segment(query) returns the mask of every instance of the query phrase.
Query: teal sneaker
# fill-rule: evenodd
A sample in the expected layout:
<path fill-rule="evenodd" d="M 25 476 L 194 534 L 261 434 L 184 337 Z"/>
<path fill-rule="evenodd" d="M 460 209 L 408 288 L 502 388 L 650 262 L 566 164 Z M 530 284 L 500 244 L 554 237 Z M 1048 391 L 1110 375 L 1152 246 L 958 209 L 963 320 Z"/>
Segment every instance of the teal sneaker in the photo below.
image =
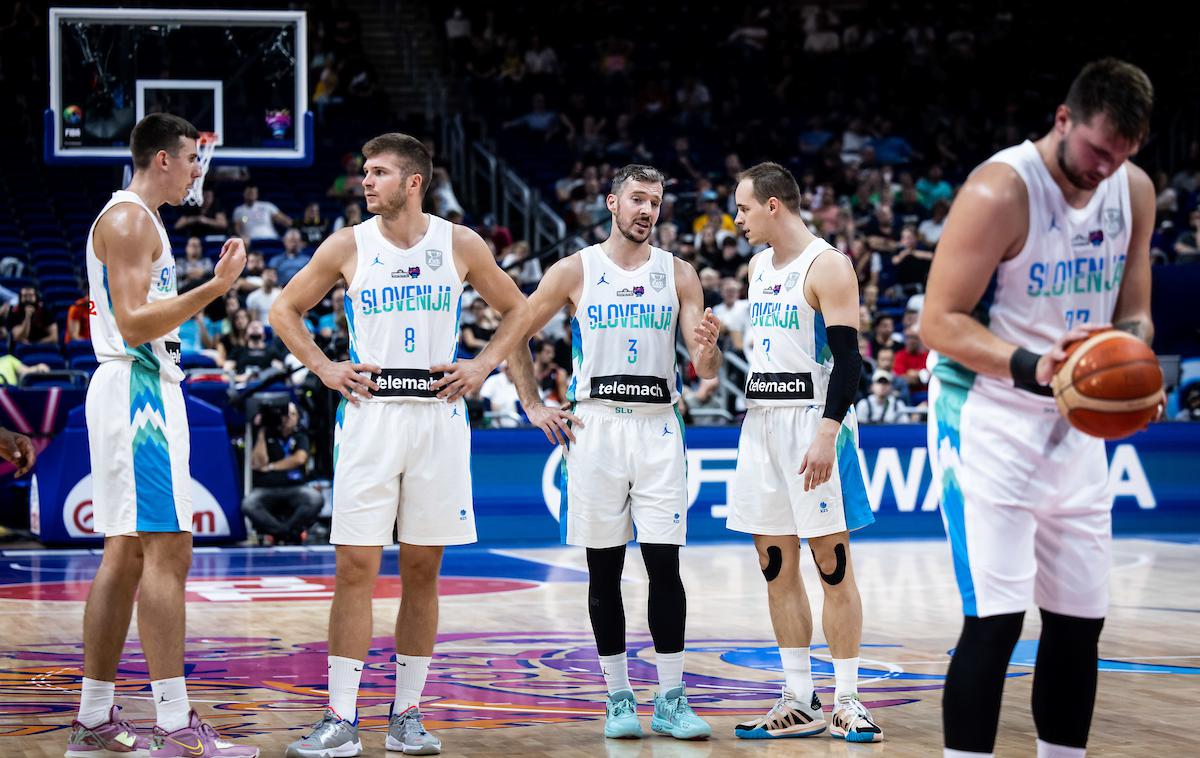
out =
<path fill-rule="evenodd" d="M 689 705 L 682 686 L 670 690 L 664 695 L 656 694 L 654 700 L 654 712 L 651 725 L 654 732 L 671 736 L 677 739 L 686 740 L 707 739 L 711 734 L 711 727 L 697 715 Z"/>
<path fill-rule="evenodd" d="M 628 690 L 623 690 L 609 695 L 606 705 L 606 716 L 604 734 L 606 738 L 619 739 L 642 739 L 643 733 L 636 712 L 636 700 L 632 691 Z"/>

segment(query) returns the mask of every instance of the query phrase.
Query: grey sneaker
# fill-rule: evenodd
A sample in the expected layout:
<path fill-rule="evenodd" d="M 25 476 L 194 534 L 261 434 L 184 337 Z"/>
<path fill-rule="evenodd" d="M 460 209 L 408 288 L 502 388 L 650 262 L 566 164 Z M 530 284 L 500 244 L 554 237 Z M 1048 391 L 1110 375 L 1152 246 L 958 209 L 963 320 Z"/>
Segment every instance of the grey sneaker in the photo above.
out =
<path fill-rule="evenodd" d="M 344 758 L 361 755 L 363 751 L 359 737 L 357 723 L 345 720 L 330 708 L 326 708 L 322 717 L 314 726 L 310 733 L 289 745 L 285 754 L 286 758 Z"/>
<path fill-rule="evenodd" d="M 422 719 L 418 706 L 413 706 L 400 713 L 389 713 L 389 729 L 385 744 L 386 750 L 401 752 L 408 755 L 432 755 L 441 753 L 441 743 L 439 738 L 424 729 Z"/>

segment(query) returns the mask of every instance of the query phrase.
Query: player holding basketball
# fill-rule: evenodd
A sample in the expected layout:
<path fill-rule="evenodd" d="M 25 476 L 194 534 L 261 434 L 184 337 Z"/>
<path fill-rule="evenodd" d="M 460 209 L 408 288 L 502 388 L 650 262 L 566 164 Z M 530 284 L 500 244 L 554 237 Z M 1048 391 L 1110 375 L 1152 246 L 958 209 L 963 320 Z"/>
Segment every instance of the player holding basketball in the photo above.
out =
<path fill-rule="evenodd" d="M 679 548 L 685 542 L 687 502 L 683 426 L 677 407 L 681 385 L 676 363 L 676 334 L 681 331 L 699 376 L 714 378 L 722 360 L 716 345 L 720 322 L 705 307 L 697 273 L 689 264 L 648 243 L 663 197 L 663 175 L 653 167 L 629 164 L 616 172 L 606 204 L 613 217 L 610 237 L 552 265 L 529 301 L 533 317 L 530 337 L 566 306 L 571 310 L 574 374 L 567 394 L 578 417 L 544 406 L 539 397 L 529 350 L 522 344 L 511 357 L 521 401 L 532 422 L 556 437 L 563 435 L 571 442 L 564 451 L 561 526 L 564 543 L 586 547 L 589 576 L 589 612 L 608 693 L 604 734 L 610 738 L 637 738 L 643 736 L 628 675 L 621 579 L 627 544 L 636 532 L 649 580 L 648 622 L 655 649 L 659 687 L 654 699 L 653 731 L 682 739 L 706 739 L 712 731 L 689 707 L 682 681 L 686 610 L 685 591 L 679 575 Z"/>
<path fill-rule="evenodd" d="M 470 428 L 463 396 L 476 389 L 523 337 L 530 321 L 525 300 L 476 232 L 420 210 L 432 172 L 431 157 L 421 142 L 407 135 L 390 132 L 363 145 L 365 200 L 373 218 L 335 233 L 322 243 L 310 261 L 289 283 L 271 310 L 270 323 L 292 352 L 330 388 L 344 395 L 336 415 L 332 541 L 336 546 L 336 580 L 329 635 L 329 707 L 309 735 L 290 744 L 286 755 L 301 758 L 360 755 L 356 701 L 361 674 L 372 636 L 372 595 L 384 545 L 391 545 L 394 527 L 400 540 L 399 567 L 404 589 L 396 625 L 396 693 L 389 717 L 387 749 L 422 755 L 440 753 L 441 741 L 423 728 L 419 706 L 437 634 L 439 572 L 444 546 L 475 542 L 470 466 Z M 349 283 L 345 294 L 351 361 L 333 363 L 318 348 L 301 318 L 341 280 Z M 505 317 L 490 344 L 474 359 L 455 362 L 458 346 L 460 302 L 465 280 Z"/>
<path fill-rule="evenodd" d="M 227 743 L 190 708 L 184 677 L 185 586 L 192 555 L 192 512 L 188 425 L 181 385 L 179 326 L 234 286 L 247 259 L 241 239 L 231 238 L 224 245 L 212 279 L 180 296 L 177 292 L 175 266 L 168 236 L 157 210 L 163 204 L 180 205 L 200 171 L 196 145 L 197 129 L 182 118 L 166 114 L 151 114 L 134 126 L 130 141 L 135 173 L 127 190 L 116 191 L 100 213 L 87 238 L 86 259 L 92 304 L 91 337 L 98 363 L 85 400 L 90 448 L 94 531 L 105 538 L 102 561 L 91 586 L 84 613 L 84 674 L 80 710 L 69 734 L 67 756 L 76 758 L 123 753 L 135 755 L 252 758 L 260 751 Z M 138 736 L 113 703 L 115 677 L 137 594 L 139 635 L 149 671 L 157 717 L 151 740 Z"/>
<path fill-rule="evenodd" d="M 946 756 L 990 754 L 994 746 L 1006 668 L 1031 601 L 1040 608 L 1042 624 L 1031 702 L 1040 758 L 1084 756 L 1097 686 L 1097 646 L 1108 603 L 1112 500 L 1106 489 L 1108 471 L 1104 442 L 1073 429 L 1057 412 L 1048 384 L 1066 343 L 1085 335 L 1087 328 L 1112 322 L 1146 340 L 1151 338 L 1149 245 L 1155 213 L 1155 191 L 1145 172 L 1129 162 L 1148 132 L 1153 89 L 1145 73 L 1128 63 L 1106 58 L 1086 66 L 1072 84 L 1048 135 L 1001 151 L 975 170 L 956 198 L 933 262 L 921 322 L 921 337 L 935 352 L 930 390 L 929 451 L 941 488 L 942 515 L 950 541 L 965 620 L 946 678 L 943 713 Z"/>
<path fill-rule="evenodd" d="M 764 717 L 737 725 L 735 735 L 748 740 L 814 736 L 828 728 L 812 680 L 810 657 L 812 618 L 799 568 L 801 540 L 807 539 L 822 581 L 825 600 L 822 620 L 835 671 L 836 686 L 831 735 L 854 742 L 880 742 L 882 733 L 856 695 L 863 612 L 849 552 L 849 532 L 873 523 L 858 454 L 858 433 L 853 404 L 862 367 L 858 344 L 859 302 L 856 276 L 850 259 L 810 232 L 800 215 L 800 190 L 791 172 L 776 163 L 760 163 L 741 174 L 735 195 L 738 211 L 736 221 L 752 245 L 770 244 L 749 262 L 749 373 L 746 388 L 747 414 L 743 423 L 727 527 L 753 536 L 767 586 L 770 613 L 786 678 L 782 696 Z"/>

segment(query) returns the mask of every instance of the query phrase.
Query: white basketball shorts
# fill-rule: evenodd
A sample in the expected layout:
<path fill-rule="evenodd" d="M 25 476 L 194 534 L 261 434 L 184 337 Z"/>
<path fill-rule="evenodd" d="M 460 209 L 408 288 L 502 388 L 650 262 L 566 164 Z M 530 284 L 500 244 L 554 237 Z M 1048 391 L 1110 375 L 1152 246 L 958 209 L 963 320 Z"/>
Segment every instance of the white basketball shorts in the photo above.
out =
<path fill-rule="evenodd" d="M 687 503 L 684 428 L 676 407 L 616 406 L 593 402 L 579 403 L 573 410 L 585 426 L 573 428 L 576 439 L 563 454 L 564 481 L 561 489 L 560 532 L 564 543 L 591 548 L 608 548 L 623 545 L 635 537 L 642 543 L 685 545 Z"/>
<path fill-rule="evenodd" d="M 742 424 L 727 525 L 730 530 L 760 535 L 795 535 L 801 538 L 817 537 L 858 529 L 875 522 L 866 493 L 865 481 L 858 452 L 858 429 L 854 408 L 848 411 L 835 442 L 836 465 L 827 481 L 806 492 L 800 468 L 823 416 L 824 406 L 795 406 L 791 407 L 755 407 L 748 411 Z"/>
<path fill-rule="evenodd" d="M 1032 605 L 1064 615 L 1097 619 L 1106 615 L 1111 554 L 1111 497 L 1107 486 L 1108 470 L 1104 442 L 1073 429 L 1059 414 L 1053 402 L 957 368 L 935 374 L 929 393 L 928 447 L 936 486 L 940 486 L 942 515 L 951 547 L 956 578 L 965 615 L 982 617 L 1026 611 Z"/>
<path fill-rule="evenodd" d="M 114 360 L 101 363 L 92 377 L 87 392 L 85 408 L 92 473 L 93 529 L 100 536 L 132 535 L 141 532 L 192 532 L 192 503 L 189 464 L 190 437 L 181 385 L 161 378 L 159 372 L 134 361 Z"/>
<path fill-rule="evenodd" d="M 465 403 L 375 400 L 356 404 L 341 402 L 336 417 L 331 544 L 378 546 L 393 544 L 393 526 L 400 542 L 417 545 L 456 545 L 476 542 L 470 467 L 470 430 Z"/>

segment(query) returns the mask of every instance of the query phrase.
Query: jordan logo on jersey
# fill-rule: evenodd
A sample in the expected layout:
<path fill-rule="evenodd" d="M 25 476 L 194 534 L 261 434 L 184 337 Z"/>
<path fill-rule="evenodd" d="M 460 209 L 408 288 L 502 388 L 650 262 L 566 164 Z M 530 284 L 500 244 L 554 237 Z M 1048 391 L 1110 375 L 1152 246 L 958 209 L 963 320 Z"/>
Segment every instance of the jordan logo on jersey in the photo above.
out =
<path fill-rule="evenodd" d="M 749 399 L 774 400 L 814 399 L 814 391 L 811 373 L 806 372 L 798 373 L 760 373 L 756 372 L 751 374 L 747 382 L 745 396 Z"/>
<path fill-rule="evenodd" d="M 667 381 L 661 377 L 622 375 L 595 376 L 591 379 L 590 396 L 595 399 L 602 399 L 625 402 L 670 403 L 670 394 Z"/>

